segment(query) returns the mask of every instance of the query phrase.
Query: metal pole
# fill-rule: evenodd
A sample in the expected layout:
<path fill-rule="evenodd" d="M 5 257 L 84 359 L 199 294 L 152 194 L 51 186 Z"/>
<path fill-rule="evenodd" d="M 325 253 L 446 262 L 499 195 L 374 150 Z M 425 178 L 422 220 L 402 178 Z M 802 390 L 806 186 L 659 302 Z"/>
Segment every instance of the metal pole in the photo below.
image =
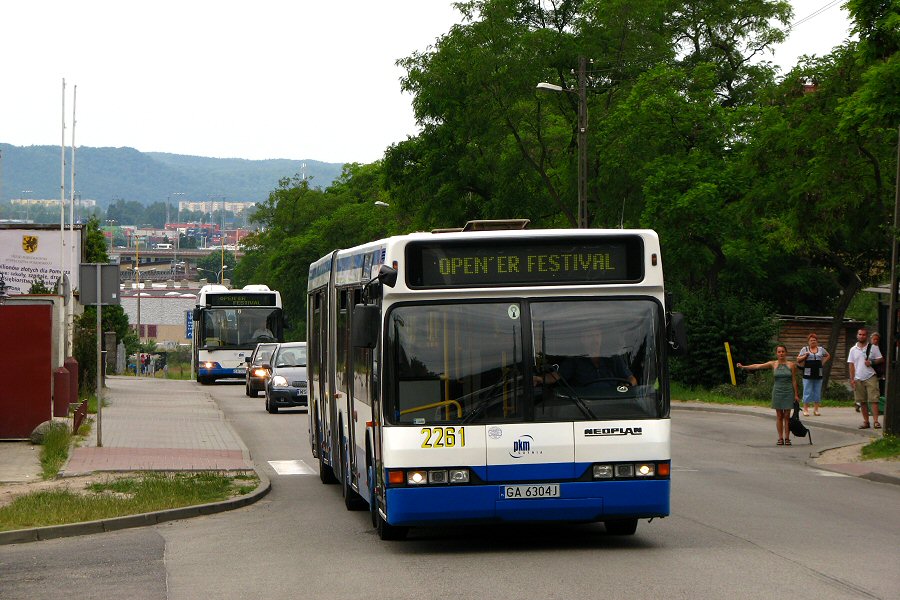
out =
<path fill-rule="evenodd" d="M 96 266 L 96 291 L 97 299 L 96 310 L 97 308 L 96 329 L 97 342 L 96 345 L 97 353 L 96 368 L 97 366 L 96 381 L 97 413 L 97 446 L 102 448 L 102 403 L 103 399 L 102 388 L 102 381 L 101 328 L 102 303 L 101 282 L 101 270 L 102 266 L 99 262 Z"/>
<path fill-rule="evenodd" d="M 136 272 L 137 313 L 137 332 L 139 340 L 139 345 L 142 340 L 141 331 L 141 297 L 139 261 L 139 241 L 135 236 L 136 262 L 135 266 Z M 141 351 L 139 347 L 136 359 L 136 376 L 140 376 L 141 369 L 140 358 Z"/>
<path fill-rule="evenodd" d="M 588 122 L 586 92 L 586 58 L 582 55 L 579 59 L 578 72 L 578 126 L 577 139 L 578 161 L 577 165 L 578 191 L 578 228 L 588 228 L 587 200 L 587 173 L 588 169 L 587 152 L 587 134 Z"/>
<path fill-rule="evenodd" d="M 73 88 L 73 106 L 71 158 L 69 219 L 68 241 L 69 249 L 69 268 L 70 278 L 73 278 L 75 270 L 75 259 L 76 253 L 74 243 L 74 235 L 75 213 L 74 209 L 75 197 L 75 159 L 76 153 L 75 138 L 76 116 L 77 84 Z M 66 320 L 68 356 L 72 354 L 74 331 L 74 309 L 73 286 L 70 282 L 66 300 L 67 310 Z"/>
<path fill-rule="evenodd" d="M 65 274 L 65 236 L 64 232 L 65 222 L 65 206 L 66 202 L 65 195 L 65 80 L 63 77 L 62 82 L 62 109 L 61 138 L 61 175 L 60 198 L 60 219 L 59 264 L 60 273 L 59 282 L 59 286 L 56 292 L 61 295 L 63 291 L 63 278 Z M 62 311 L 58 340 L 59 341 L 58 356 L 59 365 L 63 366 L 66 348 L 66 308 L 64 304 Z"/>
<path fill-rule="evenodd" d="M 884 424 L 883 430 L 885 435 L 897 435 L 900 431 L 900 411 L 898 405 L 898 395 L 900 395 L 900 361 L 898 361 L 898 317 L 897 313 L 900 302 L 898 287 L 898 254 L 900 243 L 898 239 L 898 227 L 900 227 L 900 128 L 898 128 L 897 161 L 896 167 L 894 220 L 892 234 L 892 243 L 890 301 L 888 315 L 887 344 L 887 359 L 885 399 Z"/>

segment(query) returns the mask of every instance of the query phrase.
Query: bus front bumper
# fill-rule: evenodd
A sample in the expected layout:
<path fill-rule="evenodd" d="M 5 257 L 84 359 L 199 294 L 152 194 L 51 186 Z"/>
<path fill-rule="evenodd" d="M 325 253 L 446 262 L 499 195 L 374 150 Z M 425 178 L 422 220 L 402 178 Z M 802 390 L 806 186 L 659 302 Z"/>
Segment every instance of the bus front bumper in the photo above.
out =
<path fill-rule="evenodd" d="M 560 498 L 506 499 L 502 497 L 503 484 L 388 488 L 387 493 L 387 521 L 392 525 L 424 526 L 447 523 L 482 522 L 591 522 L 622 518 L 647 518 L 668 516 L 670 508 L 670 479 L 643 481 L 615 481 L 569 482 L 560 484 Z"/>

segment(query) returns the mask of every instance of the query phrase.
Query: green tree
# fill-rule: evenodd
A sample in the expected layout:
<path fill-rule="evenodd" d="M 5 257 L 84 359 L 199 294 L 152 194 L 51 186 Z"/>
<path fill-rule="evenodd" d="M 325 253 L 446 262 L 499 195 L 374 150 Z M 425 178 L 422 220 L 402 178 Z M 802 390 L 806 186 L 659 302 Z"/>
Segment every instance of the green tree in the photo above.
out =
<path fill-rule="evenodd" d="M 219 282 L 212 280 L 221 279 L 229 279 L 235 268 L 236 264 L 235 256 L 233 252 L 226 250 L 220 251 L 213 251 L 197 260 L 197 265 L 198 270 L 202 270 L 200 275 L 207 278 L 212 282 Z M 223 274 L 223 263 L 225 268 Z"/>

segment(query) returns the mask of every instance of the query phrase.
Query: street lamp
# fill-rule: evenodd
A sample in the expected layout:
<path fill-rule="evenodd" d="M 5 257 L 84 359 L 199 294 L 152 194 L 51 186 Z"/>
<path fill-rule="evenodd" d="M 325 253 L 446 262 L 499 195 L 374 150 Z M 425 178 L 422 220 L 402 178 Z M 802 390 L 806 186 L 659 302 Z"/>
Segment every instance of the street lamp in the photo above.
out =
<path fill-rule="evenodd" d="M 577 147 L 578 151 L 577 172 L 578 213 L 577 222 L 577 228 L 588 228 L 587 197 L 587 132 L 588 122 L 586 92 L 586 58 L 582 56 L 579 60 L 578 73 L 578 91 L 545 82 L 539 82 L 536 87 L 537 89 L 560 92 L 576 93 L 578 100 Z"/>
<path fill-rule="evenodd" d="M 197 268 L 198 271 L 203 271 L 212 274 L 216 275 L 216 281 L 221 284 L 223 272 L 228 268 L 228 265 L 223 265 L 222 269 L 218 272 L 198 267 Z"/>

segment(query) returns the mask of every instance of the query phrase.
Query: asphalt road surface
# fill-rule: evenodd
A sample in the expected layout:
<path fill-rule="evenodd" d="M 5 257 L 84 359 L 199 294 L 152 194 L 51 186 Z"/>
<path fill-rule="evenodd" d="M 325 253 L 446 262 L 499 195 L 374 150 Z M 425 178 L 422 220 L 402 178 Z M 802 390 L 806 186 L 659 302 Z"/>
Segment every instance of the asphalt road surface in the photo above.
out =
<path fill-rule="evenodd" d="M 900 487 L 829 473 L 805 465 L 811 449 L 799 443 L 791 447 L 775 447 L 774 419 L 677 410 L 673 419 L 672 517 L 640 523 L 635 537 L 607 537 L 602 525 L 475 527 L 413 530 L 405 542 L 382 542 L 374 532 L 367 512 L 347 512 L 337 485 L 321 485 L 307 440 L 307 414 L 299 409 L 266 414 L 263 399 L 247 399 L 242 385 L 219 384 L 208 388 L 272 482 L 272 492 L 253 506 L 225 513 L 119 532 L 0 547 L 0 598 L 158 599 L 237 598 L 499 599 L 578 598 L 774 598 L 779 599 L 900 598 Z M 819 430 L 816 449 L 860 440 L 849 434 Z M 302 461 L 277 463 L 280 471 L 289 466 L 297 474 L 279 474 L 267 461 Z"/>

